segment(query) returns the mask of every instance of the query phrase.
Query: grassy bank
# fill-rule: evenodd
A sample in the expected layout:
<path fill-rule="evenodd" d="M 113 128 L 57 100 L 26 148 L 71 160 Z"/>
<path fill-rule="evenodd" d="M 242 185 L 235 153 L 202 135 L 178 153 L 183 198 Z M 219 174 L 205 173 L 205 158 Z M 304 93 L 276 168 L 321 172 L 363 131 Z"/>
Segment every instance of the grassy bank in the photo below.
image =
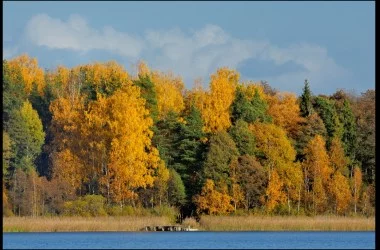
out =
<path fill-rule="evenodd" d="M 168 225 L 172 224 L 168 217 L 149 216 L 140 217 L 142 216 L 127 216 L 113 217 L 107 216 L 109 217 L 35 217 L 37 218 L 29 217 L 3 217 L 3 232 L 52 232 L 87 231 L 137 231 L 148 225 Z"/>
<path fill-rule="evenodd" d="M 203 216 L 199 223 L 204 230 L 213 231 L 375 231 L 375 217 L 349 217 L 327 216 L 317 216 L 313 217 L 299 216 L 272 216 L 224 216 Z"/>
<path fill-rule="evenodd" d="M 207 231 L 375 231 L 375 217 L 353 217 L 319 216 L 314 217 L 298 216 L 300 217 L 290 216 L 286 217 L 276 216 L 203 216 L 198 224 L 194 219 L 184 220 L 184 226 L 189 226 Z M 3 232 L 54 232 L 77 231 L 137 231 L 142 228 L 149 225 L 173 225 L 172 220 L 168 217 L 160 216 L 127 216 L 113 217 L 110 216 L 106 217 L 39 217 L 35 218 L 31 217 L 3 217 Z"/>

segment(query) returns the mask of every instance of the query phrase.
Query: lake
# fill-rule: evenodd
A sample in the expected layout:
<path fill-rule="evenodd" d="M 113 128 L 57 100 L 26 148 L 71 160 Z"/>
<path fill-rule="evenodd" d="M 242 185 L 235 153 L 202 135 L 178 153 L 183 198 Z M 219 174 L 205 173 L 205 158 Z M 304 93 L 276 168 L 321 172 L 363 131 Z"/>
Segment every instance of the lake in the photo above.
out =
<path fill-rule="evenodd" d="M 172 248 L 179 249 L 208 249 L 213 248 L 236 249 L 304 249 L 310 248 L 317 249 L 375 249 L 375 232 L 203 232 L 199 231 L 197 232 L 84 232 L 40 233 L 3 233 L 3 249 L 9 249 L 13 248 L 22 249 L 52 249 L 56 248 L 95 249 L 108 248 L 106 249 L 144 248 L 157 249 L 161 248 L 168 249 Z"/>

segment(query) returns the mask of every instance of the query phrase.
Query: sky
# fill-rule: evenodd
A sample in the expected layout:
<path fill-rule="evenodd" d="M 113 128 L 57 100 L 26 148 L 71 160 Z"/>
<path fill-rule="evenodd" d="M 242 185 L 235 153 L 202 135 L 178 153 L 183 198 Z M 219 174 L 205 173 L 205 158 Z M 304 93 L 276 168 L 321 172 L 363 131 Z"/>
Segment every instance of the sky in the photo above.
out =
<path fill-rule="evenodd" d="M 172 72 L 183 77 L 186 87 L 190 89 L 196 79 L 202 79 L 202 84 L 207 87 L 211 76 L 218 68 L 226 66 L 239 71 L 241 81 L 266 81 L 274 88 L 280 91 L 288 91 L 301 94 L 304 83 L 304 79 L 308 79 L 313 94 L 331 94 L 340 89 L 359 93 L 375 88 L 375 2 L 368 1 L 326 2 L 271 2 L 237 1 L 225 2 L 123 2 L 115 1 L 73 2 L 3 2 L 3 59 L 10 59 L 24 53 L 37 58 L 40 66 L 47 69 L 53 69 L 59 65 L 71 67 L 81 64 L 114 60 L 123 65 L 127 71 L 134 74 L 139 60 L 143 60 L 153 69 Z"/>

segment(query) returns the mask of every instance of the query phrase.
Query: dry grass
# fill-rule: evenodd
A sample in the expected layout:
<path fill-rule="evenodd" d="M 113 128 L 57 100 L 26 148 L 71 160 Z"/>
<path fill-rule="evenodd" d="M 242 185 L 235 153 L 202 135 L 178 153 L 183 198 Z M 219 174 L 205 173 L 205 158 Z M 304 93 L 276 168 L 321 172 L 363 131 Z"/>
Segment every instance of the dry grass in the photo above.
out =
<path fill-rule="evenodd" d="M 189 225 L 193 228 L 197 228 L 208 231 L 375 231 L 375 217 L 349 217 L 327 216 L 305 217 L 307 216 L 272 216 L 254 216 L 202 216 L 199 224 L 192 218 L 184 220 L 183 226 Z M 113 217 L 110 216 L 106 217 L 3 217 L 3 232 L 47 232 L 102 231 L 138 231 L 145 226 L 154 225 L 172 225 L 170 218 L 161 216 L 127 216 Z"/>
<path fill-rule="evenodd" d="M 198 230 L 200 226 L 198 222 L 193 218 L 187 218 L 183 220 L 181 225 L 184 227 L 186 227 L 190 226 L 192 228 L 198 228 Z"/>
<path fill-rule="evenodd" d="M 202 216 L 200 222 L 201 228 L 208 231 L 375 231 L 375 217 L 349 217 L 327 216 L 317 216 L 313 217 L 299 216 L 272 216 Z"/>
<path fill-rule="evenodd" d="M 170 219 L 168 217 L 148 216 L 141 217 L 137 216 L 123 216 L 119 217 L 39 217 L 35 218 L 31 217 L 3 217 L 3 232 L 64 232 L 71 231 L 69 232 L 78 231 L 137 231 L 146 226 L 151 225 L 171 225 Z"/>

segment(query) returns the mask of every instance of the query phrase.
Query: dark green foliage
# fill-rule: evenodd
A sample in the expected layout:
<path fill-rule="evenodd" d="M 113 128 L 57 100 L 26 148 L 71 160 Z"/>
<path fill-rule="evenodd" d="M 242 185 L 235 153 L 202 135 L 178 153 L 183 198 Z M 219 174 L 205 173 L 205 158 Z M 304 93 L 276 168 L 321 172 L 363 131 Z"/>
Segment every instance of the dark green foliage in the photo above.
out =
<path fill-rule="evenodd" d="M 361 95 L 352 107 L 355 111 L 355 115 L 357 128 L 357 139 L 356 158 L 361 164 L 363 172 L 363 178 L 366 182 L 371 183 L 375 183 L 376 156 L 376 136 L 375 115 L 376 111 L 375 104 L 376 95 L 375 90 L 367 90 L 366 92 L 361 94 Z"/>
<path fill-rule="evenodd" d="M 3 125 L 5 129 L 9 128 L 8 123 L 11 118 L 13 112 L 21 108 L 22 104 L 27 98 L 27 96 L 24 90 L 24 83 L 20 72 L 15 72 L 11 71 L 6 60 L 3 60 Z M 13 79 L 17 79 L 15 83 L 11 81 L 11 74 L 13 77 Z"/>
<path fill-rule="evenodd" d="M 123 83 L 120 79 L 117 74 L 110 74 L 110 78 L 101 78 L 100 82 L 95 84 L 92 80 L 88 80 L 94 77 L 89 75 L 94 73 L 89 70 L 82 67 L 80 70 L 79 75 L 75 75 L 71 70 L 70 77 L 71 81 L 69 84 L 73 86 L 79 83 L 81 87 L 80 88 L 80 93 L 88 97 L 86 102 L 91 101 L 97 100 L 97 93 L 107 97 L 112 95 L 116 91 L 122 87 Z"/>
<path fill-rule="evenodd" d="M 256 90 L 254 95 L 251 101 L 251 105 L 253 106 L 253 112 L 250 117 L 252 119 L 245 120 L 249 123 L 256 122 L 254 121 L 265 122 L 272 122 L 272 118 L 271 116 L 267 114 L 268 106 L 268 105 L 265 100 L 261 99 L 261 98 L 257 90 Z"/>
<path fill-rule="evenodd" d="M 205 135 L 202 130 L 203 124 L 201 114 L 195 106 L 191 106 L 189 114 L 185 118 L 186 124 L 181 124 L 180 129 L 178 142 L 175 145 L 178 153 L 176 157 L 175 162 L 174 168 L 180 175 L 185 185 L 188 199 L 190 202 L 192 196 L 200 191 L 201 187 L 200 178 L 200 172 L 202 168 L 204 160 L 205 145 L 201 140 Z"/>
<path fill-rule="evenodd" d="M 336 136 L 341 139 L 342 138 L 343 128 L 342 124 L 340 123 L 339 119 L 334 103 L 334 101 L 328 99 L 325 97 L 319 96 L 315 98 L 315 109 L 323 121 L 327 132 L 327 147 L 329 148 L 331 141 L 334 136 Z"/>
<path fill-rule="evenodd" d="M 3 173 L 2 171 L 3 177 L 3 181 L 7 181 L 9 177 L 9 173 L 8 170 L 10 165 L 10 161 L 14 156 L 14 151 L 13 142 L 10 137 L 8 133 L 3 130 L 2 145 L 2 161 L 3 167 L 2 165 Z"/>
<path fill-rule="evenodd" d="M 342 140 L 345 152 L 345 154 L 351 158 L 353 161 L 355 158 L 355 154 L 357 142 L 357 131 L 356 127 L 355 118 L 349 103 L 347 100 L 344 100 L 343 108 L 339 111 L 340 120 L 343 125 L 343 129 Z"/>
<path fill-rule="evenodd" d="M 81 92 L 86 98 L 84 102 L 86 106 L 92 101 L 96 101 L 97 99 L 96 89 L 95 89 L 93 85 L 84 85 L 81 90 Z"/>
<path fill-rule="evenodd" d="M 300 99 L 300 111 L 302 116 L 305 117 L 309 116 L 313 113 L 312 98 L 312 94 L 310 90 L 308 81 L 306 79 L 305 81 L 303 91 L 303 92 Z"/>
<path fill-rule="evenodd" d="M 49 160 L 49 154 L 47 146 L 52 142 L 53 136 L 49 128 L 51 123 L 52 115 L 49 108 L 50 107 L 50 103 L 56 99 L 56 97 L 53 93 L 53 88 L 52 83 L 47 83 L 44 89 L 44 94 L 42 97 L 37 91 L 35 84 L 32 92 L 29 97 L 29 99 L 33 107 L 37 112 L 42 121 L 43 129 L 45 133 L 45 140 L 44 145 L 45 145 L 42 149 L 42 153 L 37 156 L 36 162 L 37 170 L 41 175 L 50 177 Z"/>
<path fill-rule="evenodd" d="M 158 118 L 158 114 L 157 97 L 155 88 L 154 83 L 153 83 L 148 75 L 143 76 L 139 74 L 139 78 L 138 80 L 134 80 L 133 83 L 141 89 L 141 95 L 146 101 L 146 107 L 150 112 L 150 114 L 154 122 L 156 122 Z"/>
<path fill-rule="evenodd" d="M 180 176 L 175 170 L 171 168 L 169 171 L 170 173 L 168 183 L 168 200 L 170 205 L 177 206 L 181 206 L 185 204 L 186 200 L 185 186 L 184 185 L 182 180 Z"/>
<path fill-rule="evenodd" d="M 267 114 L 268 106 L 266 102 L 260 98 L 258 91 L 256 89 L 254 97 L 250 101 L 244 94 L 240 87 L 237 87 L 235 94 L 235 99 L 232 105 L 232 120 L 235 122 L 240 119 L 241 119 L 249 123 L 252 123 L 256 121 L 263 122 L 270 122 L 272 121 L 271 117 Z"/>
<path fill-rule="evenodd" d="M 210 142 L 206 160 L 204 165 L 203 174 L 203 178 L 213 180 L 216 186 L 218 187 L 218 184 L 223 183 L 230 184 L 230 180 L 229 176 L 230 172 L 230 164 L 232 160 L 238 157 L 239 153 L 234 142 L 227 132 L 222 131 L 210 137 Z"/>
<path fill-rule="evenodd" d="M 326 138 L 327 134 L 327 132 L 324 124 L 322 120 L 317 113 L 313 113 L 313 114 L 305 118 L 305 121 L 300 124 L 300 129 L 296 132 L 295 137 L 295 145 L 294 145 L 297 152 L 297 156 L 298 160 L 302 160 L 303 158 L 303 152 L 306 146 L 311 139 L 316 135 L 320 135 Z"/>
<path fill-rule="evenodd" d="M 153 145 L 159 150 L 160 158 L 165 161 L 166 166 L 169 167 L 173 166 L 175 163 L 175 158 L 178 154 L 178 150 L 176 144 L 179 139 L 179 134 L 181 125 L 178 121 L 179 117 L 177 113 L 173 112 L 169 112 L 164 119 L 158 121 L 154 129 L 154 135 L 152 141 Z"/>
<path fill-rule="evenodd" d="M 260 163 L 252 156 L 245 155 L 238 158 L 237 177 L 237 181 L 246 195 L 245 196 L 245 204 L 246 208 L 253 208 L 257 207 L 261 205 L 260 201 L 260 197 L 264 194 L 267 184 L 267 175 L 264 170 Z"/>
<path fill-rule="evenodd" d="M 239 86 L 236 90 L 235 95 L 235 99 L 232 105 L 232 119 L 235 121 L 239 120 L 237 119 L 242 119 L 247 120 L 247 119 L 253 111 L 252 110 L 252 106 L 250 102 L 246 97 L 242 91 L 240 87 Z"/>
<path fill-rule="evenodd" d="M 345 155 L 349 157 L 353 162 L 356 158 L 355 154 L 357 143 L 357 128 L 356 123 L 355 116 L 351 107 L 350 98 L 348 94 L 343 90 L 339 90 L 329 98 L 334 101 L 340 122 L 343 126 L 343 130 L 341 140 L 345 151 Z"/>
<path fill-rule="evenodd" d="M 248 127 L 248 123 L 243 120 L 238 120 L 235 124 L 230 130 L 229 132 L 235 143 L 239 151 L 240 155 L 249 155 L 253 156 L 255 153 L 256 148 L 255 144 L 255 140 L 254 136 Z"/>
<path fill-rule="evenodd" d="M 52 86 L 49 84 L 47 84 L 44 89 L 44 94 L 41 96 L 37 91 L 37 86 L 35 85 L 34 84 L 33 89 L 29 97 L 29 100 L 41 119 L 45 133 L 47 131 L 51 123 L 52 115 L 49 109 L 50 103 L 56 99 L 56 97 L 53 93 Z"/>

